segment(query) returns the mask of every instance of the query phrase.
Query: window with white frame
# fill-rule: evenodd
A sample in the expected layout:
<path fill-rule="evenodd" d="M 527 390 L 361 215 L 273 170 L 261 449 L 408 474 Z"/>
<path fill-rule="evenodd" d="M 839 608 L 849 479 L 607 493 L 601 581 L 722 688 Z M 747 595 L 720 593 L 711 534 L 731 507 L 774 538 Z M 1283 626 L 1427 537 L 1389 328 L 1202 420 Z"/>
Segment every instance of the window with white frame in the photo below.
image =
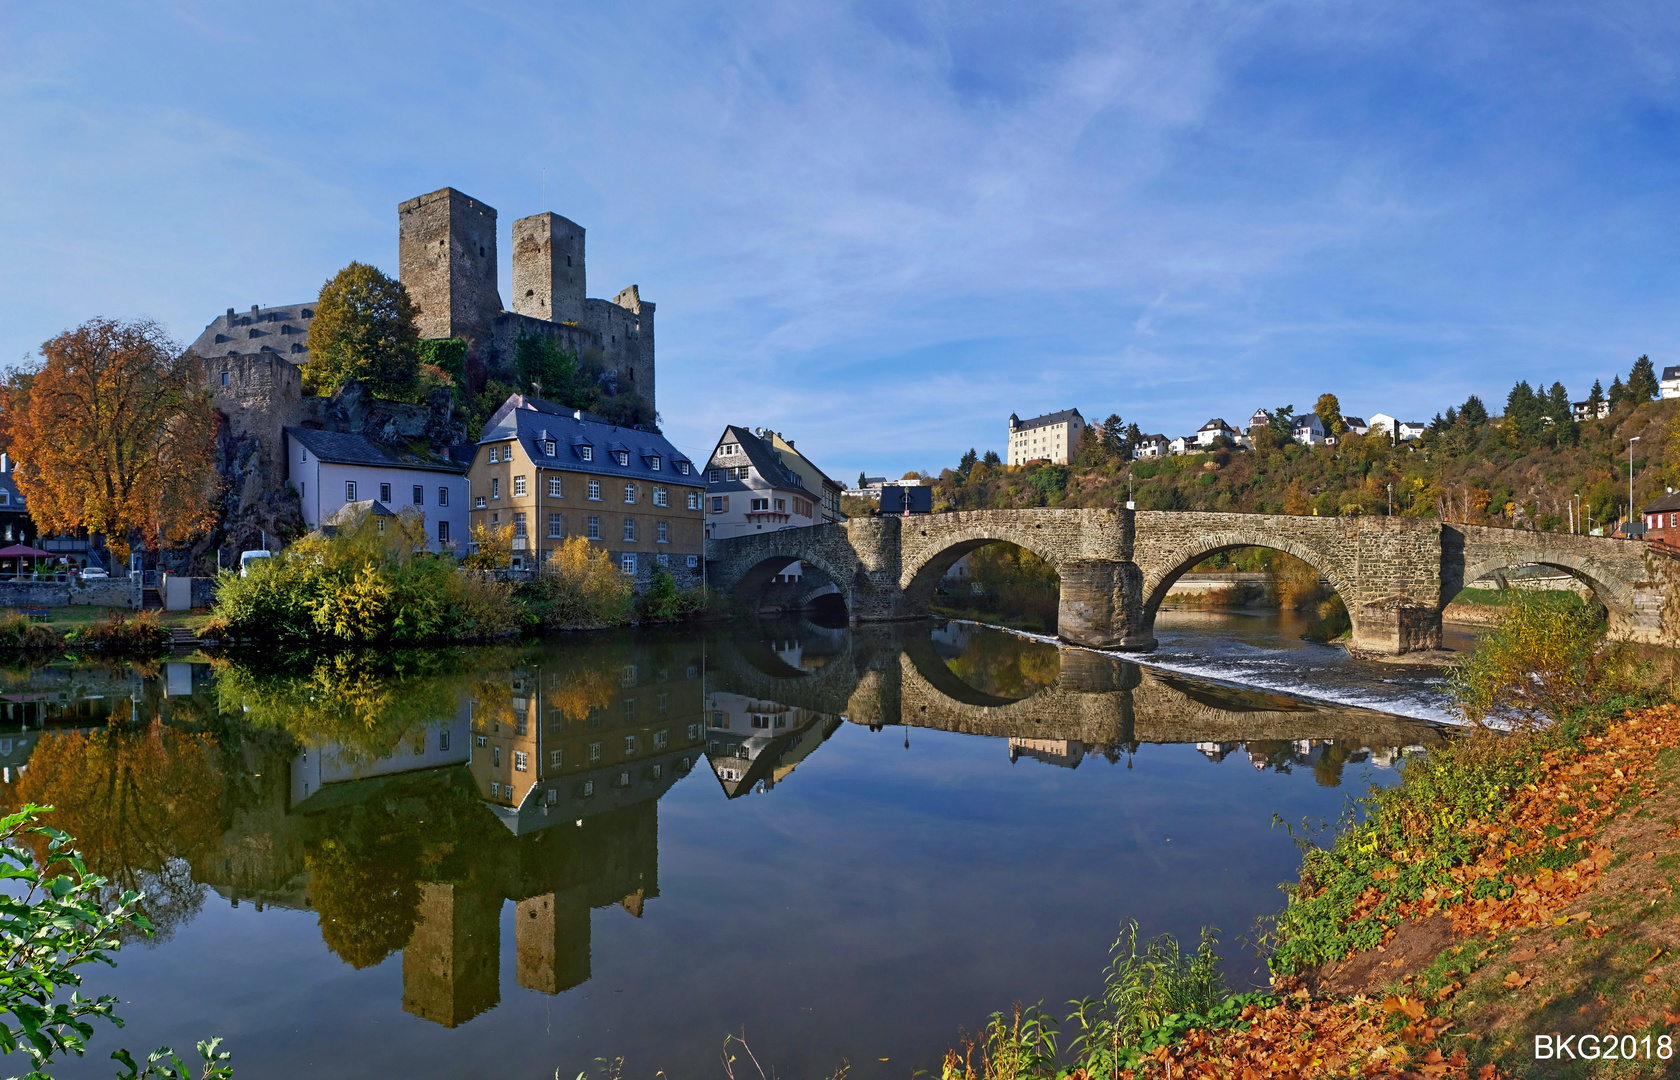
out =
<path fill-rule="evenodd" d="M 412 490 L 412 504 L 417 505 L 424 505 L 424 489 L 423 485 L 413 485 Z"/>
<path fill-rule="evenodd" d="M 499 478 L 492 478 L 491 483 L 491 499 L 499 499 Z"/>
<path fill-rule="evenodd" d="M 661 459 L 657 456 L 652 456 L 649 460 L 649 466 L 652 471 L 661 471 Z"/>
<path fill-rule="evenodd" d="M 449 527 L 450 523 L 446 520 L 440 520 L 437 524 L 437 538 L 440 545 L 446 544 L 450 542 L 450 531 Z"/>
<path fill-rule="evenodd" d="M 550 497 L 563 497 L 562 479 L 559 477 L 549 477 L 548 493 Z"/>
<path fill-rule="evenodd" d="M 500 447 L 490 447 L 487 460 L 491 463 L 498 463 L 500 460 Z"/>
<path fill-rule="evenodd" d="M 657 486 L 653 488 L 652 496 L 654 505 L 664 507 L 669 505 L 668 492 L 667 488 Z"/>
<path fill-rule="evenodd" d="M 602 744 L 599 742 L 591 742 L 588 747 L 588 758 L 590 763 L 598 763 L 601 758 L 601 748 Z"/>
<path fill-rule="evenodd" d="M 357 500 L 357 486 L 355 481 L 345 481 L 345 498 L 347 502 L 353 502 Z"/>
<path fill-rule="evenodd" d="M 548 515 L 548 536 L 551 538 L 557 538 L 562 536 L 562 515 L 557 513 L 552 513 Z"/>
<path fill-rule="evenodd" d="M 669 542 L 668 531 L 668 523 L 664 521 L 658 521 L 656 527 L 656 542 L 664 544 Z"/>
<path fill-rule="evenodd" d="M 699 510 L 701 507 L 701 495 L 697 492 L 688 492 L 686 500 L 686 507 L 690 510 Z"/>
<path fill-rule="evenodd" d="M 591 501 L 601 501 L 601 483 L 597 480 L 589 480 L 587 490 L 587 498 Z"/>
<path fill-rule="evenodd" d="M 721 513 L 726 511 L 728 506 L 728 496 L 721 497 L 713 497 L 712 502 L 712 513 Z"/>
<path fill-rule="evenodd" d="M 665 567 L 669 567 L 669 555 L 666 553 L 658 553 L 656 556 L 656 561 L 659 566 Z"/>
<path fill-rule="evenodd" d="M 596 540 L 600 539 L 600 517 L 591 515 L 587 519 L 587 530 L 586 534 L 588 539 Z"/>
<path fill-rule="evenodd" d="M 388 483 L 381 483 L 379 486 L 379 497 L 380 501 L 389 504 L 392 500 L 392 485 Z"/>
<path fill-rule="evenodd" d="M 514 753 L 514 770 L 522 772 L 528 771 L 528 755 L 526 751 L 515 750 Z"/>
<path fill-rule="evenodd" d="M 627 451 L 614 451 L 614 458 L 620 466 L 627 466 L 629 461 L 629 455 Z"/>
<path fill-rule="evenodd" d="M 447 486 L 440 485 L 438 489 L 437 506 L 446 508 L 449 504 L 449 490 Z"/>
<path fill-rule="evenodd" d="M 756 512 L 765 511 L 769 511 L 769 500 L 764 498 L 755 498 L 751 500 L 751 511 Z"/>
<path fill-rule="evenodd" d="M 715 468 L 710 470 L 709 471 L 709 482 L 714 483 L 720 482 L 721 476 L 721 471 Z"/>
<path fill-rule="evenodd" d="M 635 753 L 637 748 L 637 738 L 634 734 L 624 736 L 624 751 L 626 755 Z"/>
<path fill-rule="evenodd" d="M 632 484 L 627 484 L 624 488 L 624 501 L 627 505 L 636 503 L 637 492 L 636 485 Z"/>
<path fill-rule="evenodd" d="M 689 569 L 697 569 L 699 564 L 699 559 L 698 555 L 690 555 L 686 556 L 686 564 Z"/>
<path fill-rule="evenodd" d="M 524 539 L 527 535 L 527 516 L 525 512 L 515 512 L 513 516 L 514 537 Z"/>
<path fill-rule="evenodd" d="M 547 440 L 544 444 L 544 449 L 546 457 L 556 457 L 556 443 L 552 440 Z"/>
<path fill-rule="evenodd" d="M 587 461 L 591 461 L 593 457 L 593 447 L 588 445 L 579 446 L 581 460 Z"/>
<path fill-rule="evenodd" d="M 634 576 L 636 572 L 636 555 L 633 553 L 625 553 L 621 555 L 621 570 L 626 575 Z"/>
<path fill-rule="evenodd" d="M 688 475 L 690 471 L 690 463 L 686 461 L 679 461 L 677 464 L 679 473 L 682 475 Z"/>
<path fill-rule="evenodd" d="M 626 517 L 623 522 L 623 539 L 628 542 L 634 542 L 636 539 L 636 522 L 634 518 Z"/>
<path fill-rule="evenodd" d="M 526 478 L 523 474 L 513 478 L 513 497 L 522 497 L 526 495 Z"/>

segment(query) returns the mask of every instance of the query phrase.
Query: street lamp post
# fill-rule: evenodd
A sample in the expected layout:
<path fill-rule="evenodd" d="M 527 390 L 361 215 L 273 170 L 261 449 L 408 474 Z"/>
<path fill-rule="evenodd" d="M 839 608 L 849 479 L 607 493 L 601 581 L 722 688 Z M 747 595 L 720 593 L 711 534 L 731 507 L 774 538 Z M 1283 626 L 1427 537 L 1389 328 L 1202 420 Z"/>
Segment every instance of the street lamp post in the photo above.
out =
<path fill-rule="evenodd" d="M 1624 537 L 1631 535 L 1632 516 L 1634 512 L 1633 495 L 1634 469 L 1632 454 L 1633 450 L 1632 443 L 1640 440 L 1640 436 L 1633 436 L 1628 439 L 1629 451 L 1629 498 L 1627 522 L 1624 528 Z"/>

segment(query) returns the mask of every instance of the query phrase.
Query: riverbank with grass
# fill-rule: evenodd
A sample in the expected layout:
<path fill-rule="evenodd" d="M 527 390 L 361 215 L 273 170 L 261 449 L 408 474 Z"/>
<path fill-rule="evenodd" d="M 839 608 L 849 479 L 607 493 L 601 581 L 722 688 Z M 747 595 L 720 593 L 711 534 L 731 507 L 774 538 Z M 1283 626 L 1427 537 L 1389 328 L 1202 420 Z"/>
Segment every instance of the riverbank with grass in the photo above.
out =
<path fill-rule="evenodd" d="M 1163 1011 L 1193 972 L 1174 946 L 1162 945 L 1143 990 L 1116 995 L 1116 967 L 1111 967 L 1104 992 L 1129 1019 L 1093 1046 L 1084 1002 L 1059 1027 L 1035 1009 L 995 1015 L 981 1035 L 947 1057 L 942 1075 L 970 1079 L 1325 1075 L 1455 1077 L 1668 1075 L 1680 1047 L 1680 708 L 1671 699 L 1680 668 L 1672 655 L 1608 644 L 1590 608 L 1552 595 L 1513 590 L 1497 626 L 1451 679 L 1460 712 L 1472 726 L 1442 746 L 1406 761 L 1397 786 L 1375 790 L 1348 813 L 1326 847 L 1305 844 L 1299 879 L 1286 887 L 1286 905 L 1265 930 L 1272 987 L 1240 995 L 1218 985 Z"/>

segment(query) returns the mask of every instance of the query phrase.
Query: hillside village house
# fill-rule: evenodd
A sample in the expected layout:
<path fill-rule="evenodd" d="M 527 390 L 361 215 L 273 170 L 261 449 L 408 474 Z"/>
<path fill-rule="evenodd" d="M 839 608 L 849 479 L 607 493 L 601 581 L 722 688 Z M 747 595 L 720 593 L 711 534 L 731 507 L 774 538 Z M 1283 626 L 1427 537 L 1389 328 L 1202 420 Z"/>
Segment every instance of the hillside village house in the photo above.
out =
<path fill-rule="evenodd" d="M 660 434 L 624 427 L 526 395 L 512 395 L 486 423 L 467 474 L 471 490 L 470 521 L 473 527 L 513 528 L 512 568 L 522 570 L 536 569 L 566 537 L 581 536 L 610 553 L 615 564 L 641 588 L 648 584 L 657 565 L 667 568 L 682 588 L 702 581 L 702 478 L 692 463 Z"/>
<path fill-rule="evenodd" d="M 1659 397 L 1663 399 L 1680 398 L 1680 366 L 1667 366 L 1663 368 L 1659 386 Z M 1607 403 L 1605 407 L 1607 413 Z"/>
<path fill-rule="evenodd" d="M 1602 400 L 1598 404 L 1595 416 L 1589 414 L 1593 411 L 1588 401 L 1572 402 L 1571 409 L 1572 419 L 1576 422 L 1584 422 L 1591 419 L 1603 419 L 1609 415 L 1610 409 L 1608 400 Z M 1665 375 L 1669 372 L 1680 372 L 1680 368 L 1666 368 Z"/>
<path fill-rule="evenodd" d="M 1143 437 L 1134 448 L 1133 455 L 1135 459 L 1157 458 L 1166 454 L 1169 442 L 1163 434 L 1151 434 Z"/>
<path fill-rule="evenodd" d="M 1168 444 L 1168 452 L 1173 455 L 1181 455 L 1189 453 L 1197 444 L 1196 436 L 1182 436 L 1173 439 Z"/>
<path fill-rule="evenodd" d="M 1370 428 L 1363 417 L 1345 416 L 1342 418 L 1345 428 L 1350 432 L 1364 436 Z"/>
<path fill-rule="evenodd" d="M 1022 421 L 1013 413 L 1009 419 L 1008 466 L 1020 466 L 1032 461 L 1044 460 L 1054 464 L 1066 464 L 1084 432 L 1087 423 L 1077 409 L 1068 409 Z"/>
<path fill-rule="evenodd" d="M 1294 441 L 1309 446 L 1323 445 L 1327 434 L 1319 417 L 1314 412 L 1294 416 L 1292 434 Z"/>
<path fill-rule="evenodd" d="M 1228 425 L 1222 418 L 1214 418 L 1206 422 L 1198 431 L 1196 437 L 1196 444 L 1200 447 L 1211 447 L 1221 436 L 1235 443 L 1241 439 L 1239 433 Z"/>
<path fill-rule="evenodd" d="M 288 483 L 298 491 L 305 523 L 312 530 L 329 522 L 345 505 L 375 500 L 395 514 L 410 508 L 424 517 L 429 550 L 454 553 L 465 542 L 467 530 L 467 479 L 464 465 L 446 458 L 389 449 L 356 434 L 289 427 L 284 429 Z"/>

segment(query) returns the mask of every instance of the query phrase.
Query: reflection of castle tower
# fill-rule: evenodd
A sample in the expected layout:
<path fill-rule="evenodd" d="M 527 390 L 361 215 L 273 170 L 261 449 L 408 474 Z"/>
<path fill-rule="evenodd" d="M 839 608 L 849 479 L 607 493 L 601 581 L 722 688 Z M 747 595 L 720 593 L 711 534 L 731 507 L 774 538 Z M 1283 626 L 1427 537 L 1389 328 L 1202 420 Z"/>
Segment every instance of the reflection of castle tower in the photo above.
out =
<path fill-rule="evenodd" d="M 447 1027 L 455 1027 L 499 1003 L 499 917 L 502 899 L 494 893 L 454 884 L 424 884 L 418 923 L 403 952 L 404 1010 Z"/>
<path fill-rule="evenodd" d="M 590 976 L 590 909 L 586 887 L 578 886 L 529 898 L 518 903 L 515 919 L 517 971 L 516 980 L 520 986 L 548 994 L 556 994 L 587 981 Z"/>

